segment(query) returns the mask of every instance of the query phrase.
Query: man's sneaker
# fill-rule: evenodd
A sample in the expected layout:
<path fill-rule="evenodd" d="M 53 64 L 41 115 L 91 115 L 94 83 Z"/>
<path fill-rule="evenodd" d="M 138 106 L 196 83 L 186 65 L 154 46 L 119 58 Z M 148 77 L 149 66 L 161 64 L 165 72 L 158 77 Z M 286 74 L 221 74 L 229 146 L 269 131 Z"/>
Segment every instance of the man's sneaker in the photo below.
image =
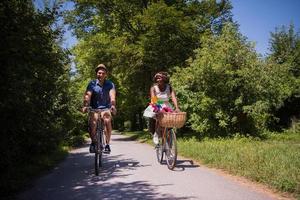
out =
<path fill-rule="evenodd" d="M 93 143 L 90 144 L 89 152 L 91 153 L 95 153 L 95 144 Z"/>
<path fill-rule="evenodd" d="M 105 152 L 111 152 L 110 145 L 107 144 L 105 147 Z"/>
<path fill-rule="evenodd" d="M 155 145 L 156 143 L 156 146 L 159 142 L 158 134 L 155 132 L 153 135 L 153 141 Z"/>

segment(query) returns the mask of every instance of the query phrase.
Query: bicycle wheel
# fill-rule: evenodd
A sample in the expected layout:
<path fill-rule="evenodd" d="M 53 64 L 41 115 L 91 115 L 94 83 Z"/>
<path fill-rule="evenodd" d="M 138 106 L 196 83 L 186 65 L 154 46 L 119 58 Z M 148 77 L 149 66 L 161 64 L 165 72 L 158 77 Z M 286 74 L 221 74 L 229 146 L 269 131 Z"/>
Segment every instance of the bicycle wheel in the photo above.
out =
<path fill-rule="evenodd" d="M 156 153 L 158 162 L 161 163 L 162 163 L 163 159 L 163 146 L 164 146 L 162 141 L 162 137 L 159 137 L 159 142 L 156 146 L 155 149 L 156 147 Z"/>
<path fill-rule="evenodd" d="M 102 165 L 102 141 L 103 141 L 102 137 L 103 133 L 103 129 L 101 128 L 101 124 L 98 124 L 97 127 L 96 138 L 97 136 L 97 142 L 95 154 L 95 175 L 98 176 L 99 174 L 100 168 Z"/>
<path fill-rule="evenodd" d="M 95 152 L 95 175 L 98 176 L 99 174 L 101 162 L 101 157 L 102 157 L 101 153 Z"/>
<path fill-rule="evenodd" d="M 168 168 L 172 170 L 175 167 L 177 159 L 177 149 L 176 134 L 174 130 L 169 128 L 166 130 L 166 134 L 165 151 L 166 159 Z"/>
<path fill-rule="evenodd" d="M 102 162 L 103 164 L 102 159 L 103 148 L 104 148 L 102 143 L 103 139 L 103 130 L 101 130 L 99 134 L 99 140 L 98 138 L 99 143 L 98 141 L 99 145 L 98 146 L 99 160 L 98 166 L 101 167 L 102 167 Z"/>

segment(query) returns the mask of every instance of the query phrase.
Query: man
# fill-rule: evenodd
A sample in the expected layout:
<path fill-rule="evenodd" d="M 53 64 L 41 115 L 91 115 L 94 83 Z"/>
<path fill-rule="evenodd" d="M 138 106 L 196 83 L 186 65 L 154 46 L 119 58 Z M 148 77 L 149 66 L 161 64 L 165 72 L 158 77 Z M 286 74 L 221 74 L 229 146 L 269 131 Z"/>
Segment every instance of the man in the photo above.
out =
<path fill-rule="evenodd" d="M 85 92 L 84 96 L 82 112 L 87 112 L 87 107 L 91 106 L 90 107 L 94 109 L 108 109 L 108 110 L 101 112 L 101 116 L 104 120 L 105 130 L 104 130 L 106 137 L 106 142 L 105 151 L 109 152 L 111 151 L 110 146 L 110 141 L 112 129 L 112 125 L 111 122 L 112 118 L 112 114 L 116 114 L 116 91 L 113 82 L 106 80 L 107 76 L 107 67 L 103 64 L 99 64 L 95 69 L 97 79 L 90 81 Z M 91 113 L 89 117 L 90 117 L 90 129 L 89 133 L 92 141 L 90 147 L 90 153 L 95 153 L 96 137 L 96 128 L 97 122 L 99 115 L 96 113 Z"/>

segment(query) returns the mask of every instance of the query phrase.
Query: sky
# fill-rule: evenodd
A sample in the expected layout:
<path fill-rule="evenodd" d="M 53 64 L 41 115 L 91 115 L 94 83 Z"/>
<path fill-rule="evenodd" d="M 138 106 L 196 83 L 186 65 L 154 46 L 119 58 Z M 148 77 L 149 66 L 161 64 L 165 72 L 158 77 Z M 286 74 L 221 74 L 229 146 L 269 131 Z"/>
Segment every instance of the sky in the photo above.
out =
<path fill-rule="evenodd" d="M 296 32 L 300 32 L 300 0 L 232 0 L 233 10 L 232 8 L 233 17 L 234 21 L 237 21 L 240 26 L 240 32 L 249 39 L 247 41 L 252 41 L 256 43 L 256 51 L 264 56 L 269 52 L 269 47 L 270 33 L 275 32 L 275 28 L 283 26 L 289 27 L 289 25 L 293 22 Z"/>
<path fill-rule="evenodd" d="M 269 47 L 270 33 L 275 32 L 275 28 L 278 27 L 284 26 L 288 27 L 292 22 L 294 25 L 295 31 L 300 33 L 300 0 L 231 0 L 233 7 L 232 11 L 233 15 L 233 20 L 239 24 L 240 32 L 249 39 L 247 41 L 255 42 L 256 46 L 256 51 L 264 56 L 267 55 Z M 66 40 L 62 46 L 69 48 L 76 44 L 76 40 L 69 31 L 65 35 Z M 64 6 L 69 9 L 73 4 L 69 4 Z"/>

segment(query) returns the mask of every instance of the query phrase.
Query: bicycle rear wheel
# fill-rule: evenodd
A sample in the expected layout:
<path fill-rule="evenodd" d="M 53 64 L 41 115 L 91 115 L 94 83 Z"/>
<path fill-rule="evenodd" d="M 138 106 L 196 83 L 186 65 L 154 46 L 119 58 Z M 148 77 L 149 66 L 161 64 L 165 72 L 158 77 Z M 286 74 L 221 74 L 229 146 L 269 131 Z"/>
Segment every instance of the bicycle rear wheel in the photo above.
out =
<path fill-rule="evenodd" d="M 175 167 L 177 159 L 177 147 L 176 134 L 174 130 L 169 128 L 166 130 L 166 134 L 165 151 L 166 159 L 168 168 L 172 170 Z"/>

